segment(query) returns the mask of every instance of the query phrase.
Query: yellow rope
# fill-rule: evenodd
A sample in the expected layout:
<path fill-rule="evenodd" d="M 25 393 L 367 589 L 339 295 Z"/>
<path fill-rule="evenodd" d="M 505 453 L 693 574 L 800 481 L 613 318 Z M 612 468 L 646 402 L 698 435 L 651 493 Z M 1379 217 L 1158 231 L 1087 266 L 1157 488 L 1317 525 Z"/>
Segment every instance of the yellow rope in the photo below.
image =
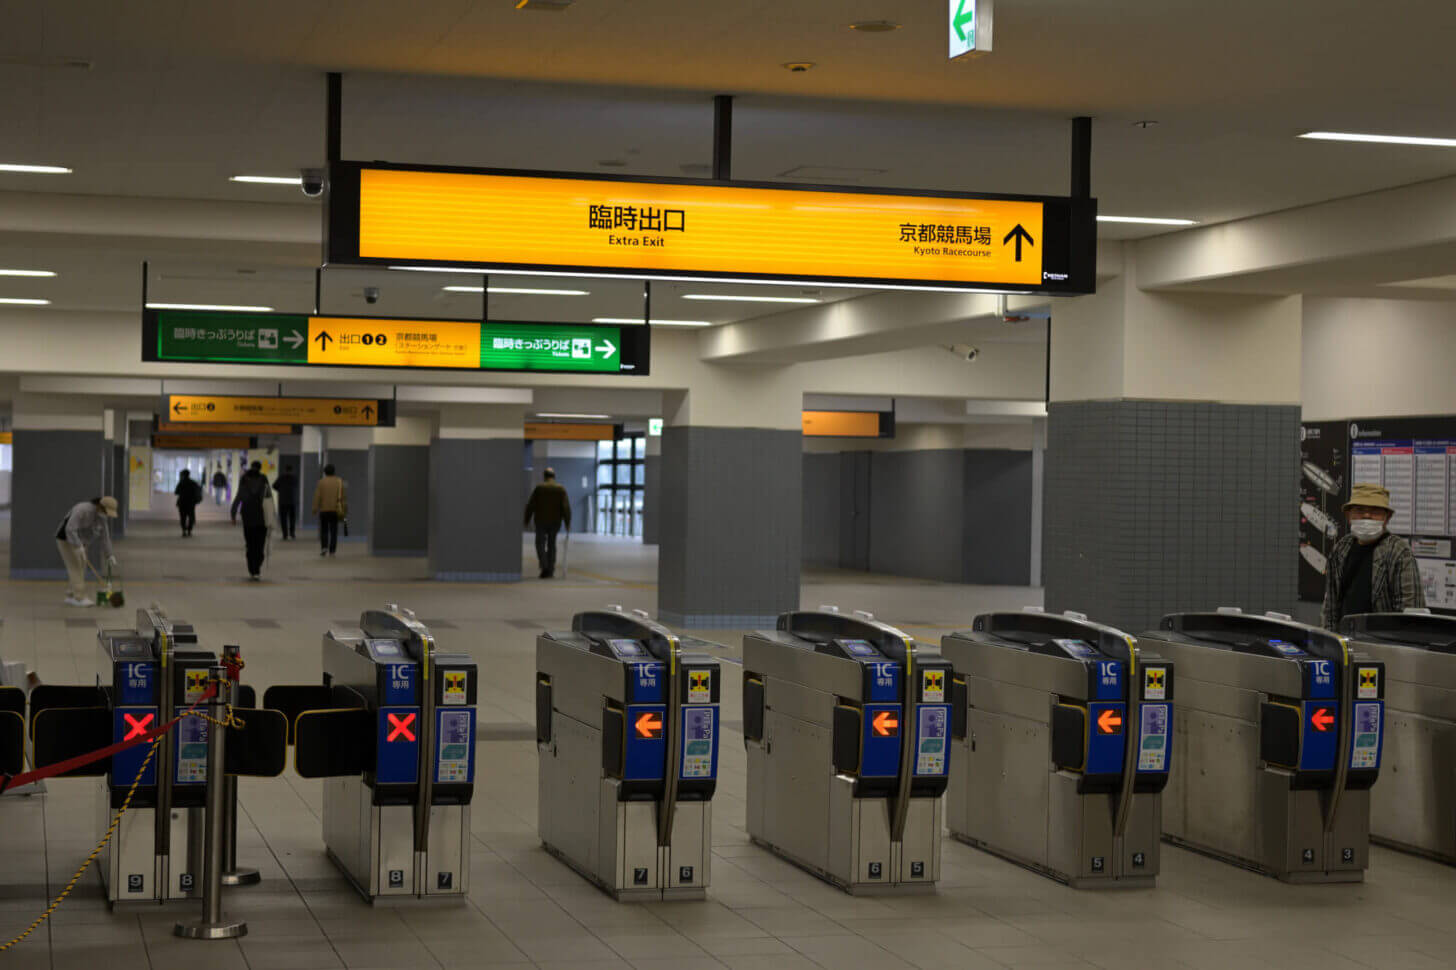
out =
<path fill-rule="evenodd" d="M 24 940 L 39 927 L 48 920 L 70 894 L 83 875 L 112 839 L 123 816 L 129 807 L 142 778 L 159 747 L 163 736 L 159 736 L 152 741 L 151 746 L 120 807 L 104 835 L 67 884 L 46 910 L 20 934 L 8 942 L 0 945 L 0 952 L 4 952 Z M 225 718 L 220 720 L 194 710 L 182 711 L 181 717 L 196 717 L 224 728 L 231 727 L 244 728 L 246 723 L 234 714 L 233 708 L 229 703 Z"/>

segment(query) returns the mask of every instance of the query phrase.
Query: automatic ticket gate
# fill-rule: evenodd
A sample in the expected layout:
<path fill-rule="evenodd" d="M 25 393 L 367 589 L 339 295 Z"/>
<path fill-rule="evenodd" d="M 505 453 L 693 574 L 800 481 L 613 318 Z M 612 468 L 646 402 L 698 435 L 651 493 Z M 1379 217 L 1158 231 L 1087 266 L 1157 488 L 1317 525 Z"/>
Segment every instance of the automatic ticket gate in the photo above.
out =
<path fill-rule="evenodd" d="M 942 655 L 954 666 L 954 753 L 947 806 L 948 826 L 952 836 L 1079 888 L 1152 887 L 1159 870 L 1163 790 L 1171 768 L 1173 664 L 1141 649 L 1135 638 L 1076 614 L 1051 615 L 1036 611 L 980 615 L 971 629 L 942 638 Z"/>
<path fill-rule="evenodd" d="M 204 717 L 184 716 L 156 747 L 146 742 L 67 773 L 65 777 L 100 776 L 97 811 L 98 831 L 103 835 L 136 786 L 115 831 L 97 861 L 109 903 L 158 902 L 199 897 L 202 877 L 208 734 L 213 727 Z M 33 763 L 38 769 L 121 742 L 146 737 L 201 702 L 219 659 L 214 652 L 201 648 L 193 625 L 170 618 L 156 605 L 137 611 L 135 629 L 98 630 L 99 670 L 93 686 L 37 685 L 30 694 Z M 228 728 L 227 767 L 229 775 L 275 776 L 283 770 L 286 726 L 274 712 L 252 709 L 252 688 L 240 687 L 234 711 L 243 727 Z"/>
<path fill-rule="evenodd" d="M 952 708 L 950 663 L 929 655 L 906 634 L 863 613 L 847 617 L 830 608 L 781 614 L 775 631 L 757 631 L 743 638 L 744 731 L 748 762 L 747 829 L 752 840 L 851 893 L 929 891 L 939 879 L 943 794 L 949 775 Z"/>
<path fill-rule="evenodd" d="M 1222 608 L 1218 612 L 1171 614 L 1139 641 L 1175 662 L 1179 681 L 1174 757 L 1178 764 L 1164 797 L 1163 831 L 1166 839 L 1291 882 L 1360 882 L 1368 863 L 1371 788 L 1379 777 L 1384 720 L 1385 664 L 1355 652 L 1346 638 L 1277 614 L 1247 615 L 1236 609 Z"/>
<path fill-rule="evenodd" d="M 1385 664 L 1386 712 L 1382 778 L 1371 792 L 1371 838 L 1376 842 L 1456 864 L 1456 617 L 1432 614 L 1422 609 L 1403 612 L 1346 616 L 1340 627 L 1357 651 Z"/>
<path fill-rule="evenodd" d="M 467 655 L 441 653 L 430 630 L 411 613 L 392 604 L 385 610 L 363 612 L 358 628 L 330 629 L 322 638 L 323 685 L 275 686 L 265 693 L 264 705 L 284 712 L 292 722 L 296 769 L 302 777 L 323 778 L 323 833 L 328 855 L 368 901 L 398 897 L 462 897 L 468 892 L 471 846 L 470 813 L 475 771 L 475 727 L 478 680 L 477 663 Z"/>
<path fill-rule="evenodd" d="M 537 638 L 537 734 L 539 765 L 539 834 L 546 849 L 619 900 L 702 899 L 710 880 L 712 798 L 716 784 L 719 743 L 720 666 L 717 659 L 691 648 L 710 644 L 679 637 L 640 613 L 628 615 L 618 609 L 576 614 L 570 632 L 545 632 Z"/>

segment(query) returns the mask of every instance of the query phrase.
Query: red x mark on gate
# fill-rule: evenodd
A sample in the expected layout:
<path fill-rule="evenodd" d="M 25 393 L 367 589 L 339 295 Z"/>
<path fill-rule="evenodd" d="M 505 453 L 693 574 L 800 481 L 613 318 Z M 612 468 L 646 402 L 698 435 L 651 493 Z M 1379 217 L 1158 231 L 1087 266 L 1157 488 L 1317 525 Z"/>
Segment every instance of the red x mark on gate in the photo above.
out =
<path fill-rule="evenodd" d="M 148 713 L 138 717 L 127 713 L 122 714 L 128 730 L 123 740 L 132 740 L 146 735 L 154 717 L 154 713 Z"/>
<path fill-rule="evenodd" d="M 398 740 L 412 741 L 416 740 L 414 733 L 411 729 L 416 717 L 415 712 L 401 715 L 387 714 L 390 730 L 387 736 L 387 741 L 392 742 Z"/>

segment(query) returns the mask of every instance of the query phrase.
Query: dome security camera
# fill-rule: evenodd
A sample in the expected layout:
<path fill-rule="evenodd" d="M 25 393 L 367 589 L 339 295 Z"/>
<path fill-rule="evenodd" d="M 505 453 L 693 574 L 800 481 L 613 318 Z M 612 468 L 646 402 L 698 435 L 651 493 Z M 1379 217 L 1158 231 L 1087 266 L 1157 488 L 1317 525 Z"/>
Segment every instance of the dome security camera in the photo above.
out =
<path fill-rule="evenodd" d="M 363 295 L 366 303 L 373 305 L 378 303 L 380 296 L 380 291 L 378 287 L 370 287 L 363 288 Z"/>
<path fill-rule="evenodd" d="M 324 172 L 319 169 L 306 168 L 301 170 L 301 191 L 308 197 L 315 198 L 322 195 L 325 187 L 325 179 Z"/>

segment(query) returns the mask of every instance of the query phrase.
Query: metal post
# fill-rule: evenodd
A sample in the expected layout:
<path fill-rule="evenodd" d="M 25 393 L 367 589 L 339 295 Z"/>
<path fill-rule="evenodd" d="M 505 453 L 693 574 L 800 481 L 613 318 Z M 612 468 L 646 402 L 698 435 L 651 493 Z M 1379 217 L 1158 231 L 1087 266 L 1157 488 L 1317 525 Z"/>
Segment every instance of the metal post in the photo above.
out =
<path fill-rule="evenodd" d="M 317 267 L 315 271 L 314 310 L 315 315 L 321 314 L 322 267 Z"/>
<path fill-rule="evenodd" d="M 209 725 L 206 800 L 206 838 L 204 854 L 203 891 L 203 912 L 201 920 L 195 923 L 177 922 L 174 934 L 184 938 L 211 940 L 239 938 L 247 933 L 247 923 L 240 920 L 225 920 L 222 911 L 222 876 L 226 818 L 224 802 L 226 729 L 222 725 L 232 698 L 232 684 L 227 678 L 227 669 L 219 665 L 211 668 L 211 676 L 218 690 L 208 703 Z"/>
<path fill-rule="evenodd" d="M 489 287 L 490 278 L 489 274 L 482 274 L 482 290 L 481 323 L 489 322 Z"/>
<path fill-rule="evenodd" d="M 647 326 L 651 324 L 651 280 L 644 280 L 643 301 L 643 324 Z"/>
<path fill-rule="evenodd" d="M 731 180 L 733 95 L 716 95 L 714 102 L 713 180 L 726 181 Z"/>
<path fill-rule="evenodd" d="M 342 75 L 337 72 L 329 72 L 327 76 L 326 137 L 326 162 L 331 163 L 341 161 L 342 115 L 341 97 Z"/>
<path fill-rule="evenodd" d="M 145 259 L 142 264 L 142 283 L 141 287 L 142 307 L 143 311 L 147 308 L 148 296 L 149 270 L 149 262 Z"/>
<path fill-rule="evenodd" d="M 224 774 L 224 809 L 227 814 L 225 834 L 224 868 L 221 877 L 222 884 L 228 886 L 254 885 L 259 883 L 261 878 L 258 870 L 250 867 L 240 869 L 237 864 L 238 780 L 236 776 Z M 230 682 L 229 687 L 236 694 L 236 674 L 240 649 L 239 645 L 224 645 L 223 654 Z"/>
<path fill-rule="evenodd" d="M 1091 149 L 1092 121 L 1090 117 L 1081 116 L 1072 118 L 1071 166 L 1071 197 L 1084 199 L 1091 197 Z"/>

